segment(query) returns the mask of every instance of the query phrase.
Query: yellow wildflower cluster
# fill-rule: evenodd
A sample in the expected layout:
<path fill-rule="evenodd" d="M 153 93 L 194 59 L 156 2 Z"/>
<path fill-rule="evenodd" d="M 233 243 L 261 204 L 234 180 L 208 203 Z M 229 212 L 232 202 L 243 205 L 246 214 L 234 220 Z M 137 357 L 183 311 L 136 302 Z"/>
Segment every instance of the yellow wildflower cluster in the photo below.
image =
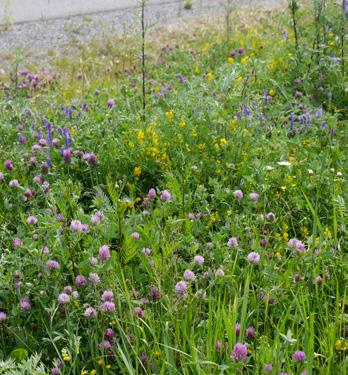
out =
<path fill-rule="evenodd" d="M 335 347 L 337 351 L 347 351 L 348 349 L 348 341 L 346 340 L 342 340 L 338 339 L 337 341 L 336 339 Z"/>

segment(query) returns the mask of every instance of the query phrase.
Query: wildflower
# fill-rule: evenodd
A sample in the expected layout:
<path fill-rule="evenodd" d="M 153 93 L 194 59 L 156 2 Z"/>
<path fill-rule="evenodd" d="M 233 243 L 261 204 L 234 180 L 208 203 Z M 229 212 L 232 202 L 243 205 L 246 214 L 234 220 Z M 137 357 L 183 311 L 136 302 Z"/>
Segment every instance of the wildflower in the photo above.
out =
<path fill-rule="evenodd" d="M 146 353 L 141 353 L 140 357 L 140 361 L 141 361 L 143 365 L 148 361 L 148 357 L 147 357 Z"/>
<path fill-rule="evenodd" d="M 155 300 L 161 299 L 160 298 L 160 293 L 158 288 L 154 287 L 152 288 L 151 289 L 150 294 L 152 299 Z"/>
<path fill-rule="evenodd" d="M 89 273 L 89 278 L 88 276 L 89 281 L 93 284 L 99 283 L 100 281 L 100 277 L 95 273 Z"/>
<path fill-rule="evenodd" d="M 166 202 L 170 200 L 171 199 L 171 195 L 169 191 L 168 190 L 164 190 L 161 194 L 160 199 L 164 202 Z"/>
<path fill-rule="evenodd" d="M 236 323 L 235 327 L 235 331 L 237 338 L 240 334 L 240 332 L 241 328 L 240 323 Z"/>
<path fill-rule="evenodd" d="M 170 111 L 166 112 L 166 114 L 167 118 L 171 120 L 172 119 L 174 118 L 174 112 L 173 111 Z"/>
<path fill-rule="evenodd" d="M 59 304 L 65 304 L 70 302 L 70 297 L 69 295 L 65 293 L 61 293 L 60 295 L 59 293 L 58 300 Z"/>
<path fill-rule="evenodd" d="M 9 182 L 9 187 L 14 188 L 19 187 L 20 185 L 19 181 L 16 179 L 14 179 Z"/>
<path fill-rule="evenodd" d="M 109 246 L 105 245 L 104 245 L 100 247 L 99 250 L 98 258 L 103 261 L 104 261 L 108 260 L 111 256 L 110 254 L 110 250 Z"/>
<path fill-rule="evenodd" d="M 246 331 L 246 337 L 249 339 L 254 339 L 255 337 L 256 331 L 254 327 L 251 326 L 247 328 Z"/>
<path fill-rule="evenodd" d="M 22 240 L 21 242 L 20 238 L 17 237 L 13 239 L 13 243 L 12 241 L 14 247 L 16 248 L 21 246 L 22 244 Z"/>
<path fill-rule="evenodd" d="M 306 354 L 302 351 L 295 351 L 293 355 L 293 361 L 296 362 L 304 362 L 306 359 Z"/>
<path fill-rule="evenodd" d="M 0 181 L 3 181 L 4 179 L 4 175 L 1 171 L 0 173 Z"/>
<path fill-rule="evenodd" d="M 219 352 L 221 351 L 222 345 L 220 340 L 217 340 L 215 346 L 216 351 Z"/>
<path fill-rule="evenodd" d="M 196 276 L 195 276 L 194 272 L 193 272 L 190 270 L 185 270 L 183 277 L 186 281 L 191 280 L 195 280 Z"/>
<path fill-rule="evenodd" d="M 303 92 L 297 91 L 296 90 L 295 96 L 298 97 L 302 97 L 303 94 L 301 93 Z"/>
<path fill-rule="evenodd" d="M 109 100 L 108 98 L 107 105 L 111 110 L 115 105 L 115 103 L 114 99 L 110 98 Z"/>
<path fill-rule="evenodd" d="M 240 190 L 235 190 L 233 193 L 234 196 L 238 199 L 242 199 L 243 197 L 243 192 Z"/>
<path fill-rule="evenodd" d="M 20 307 L 22 311 L 27 311 L 31 309 L 31 306 L 29 301 L 29 297 L 25 297 L 21 300 L 20 305 Z"/>
<path fill-rule="evenodd" d="M 146 255 L 150 255 L 152 251 L 150 248 L 142 248 L 141 253 L 142 251 L 142 254 Z"/>
<path fill-rule="evenodd" d="M 135 307 L 133 313 L 134 311 L 134 315 L 139 318 L 142 318 L 143 319 L 145 315 L 145 314 L 144 310 L 140 307 Z"/>
<path fill-rule="evenodd" d="M 203 257 L 199 255 L 195 255 L 194 259 L 194 263 L 198 264 L 199 265 L 203 265 L 204 263 L 204 257 Z"/>
<path fill-rule="evenodd" d="M 113 292 L 111 291 L 104 291 L 102 295 L 102 301 L 104 302 L 109 301 L 109 302 L 113 301 Z"/>
<path fill-rule="evenodd" d="M 107 301 L 102 304 L 102 308 L 104 312 L 108 312 L 111 313 L 115 311 L 115 304 L 113 302 Z"/>
<path fill-rule="evenodd" d="M 79 295 L 80 294 L 76 291 L 74 291 L 73 290 L 72 295 L 74 299 L 78 299 Z"/>
<path fill-rule="evenodd" d="M 296 247 L 295 248 L 301 251 L 305 251 L 305 245 L 302 243 L 303 242 L 295 238 L 288 240 L 288 245 L 292 247 Z"/>
<path fill-rule="evenodd" d="M 259 199 L 259 194 L 255 193 L 250 193 L 249 195 L 250 199 L 254 201 L 258 201 Z"/>
<path fill-rule="evenodd" d="M 234 361 L 243 361 L 247 356 L 247 349 L 246 345 L 240 343 L 236 343 L 238 344 L 235 344 L 231 357 Z"/>
<path fill-rule="evenodd" d="M 100 344 L 99 342 L 99 347 L 100 349 L 104 349 L 106 350 L 111 348 L 111 343 L 107 340 L 103 340 Z"/>
<path fill-rule="evenodd" d="M 94 308 L 90 307 L 88 307 L 85 311 L 84 315 L 87 317 L 92 318 L 96 317 L 97 316 L 97 312 Z"/>
<path fill-rule="evenodd" d="M 133 171 L 134 175 L 137 177 L 139 177 L 140 176 L 142 172 L 141 167 L 137 166 L 136 166 Z"/>
<path fill-rule="evenodd" d="M 70 226 L 71 231 L 76 232 L 82 232 L 82 225 L 80 221 L 78 220 L 72 220 Z"/>
<path fill-rule="evenodd" d="M 86 282 L 86 278 L 82 275 L 78 275 L 75 280 L 75 282 L 77 286 L 81 286 L 85 284 Z"/>
<path fill-rule="evenodd" d="M 4 163 L 4 167 L 9 171 L 11 171 L 13 168 L 13 164 L 11 160 L 5 160 Z"/>
<path fill-rule="evenodd" d="M 137 232 L 133 232 L 131 235 L 133 240 L 136 241 L 138 241 L 140 238 L 140 234 Z"/>
<path fill-rule="evenodd" d="M 272 371 L 273 367 L 272 364 L 265 364 L 264 367 L 264 371 L 268 372 Z"/>
<path fill-rule="evenodd" d="M 91 216 L 91 222 L 93 225 L 97 225 L 100 224 L 101 221 L 104 217 L 103 213 L 100 211 L 97 212 Z"/>
<path fill-rule="evenodd" d="M 238 239 L 236 237 L 232 237 L 228 239 L 227 246 L 230 247 L 234 247 L 238 246 Z"/>
<path fill-rule="evenodd" d="M 217 277 L 223 277 L 225 274 L 222 268 L 220 268 L 216 270 L 215 275 Z"/>
<path fill-rule="evenodd" d="M 59 269 L 60 268 L 60 264 L 57 261 L 53 260 L 48 260 L 46 264 L 46 269 L 50 271 Z"/>
<path fill-rule="evenodd" d="M 98 259 L 94 257 L 91 257 L 89 261 L 91 262 L 89 263 L 93 266 L 96 266 L 98 263 Z"/>
<path fill-rule="evenodd" d="M 282 166 L 291 166 L 291 163 L 287 161 L 281 161 L 276 163 L 279 165 Z"/>
<path fill-rule="evenodd" d="M 187 285 L 185 281 L 182 281 L 178 282 L 175 286 L 175 291 L 177 295 L 185 295 L 187 292 Z"/>
<path fill-rule="evenodd" d="M 150 188 L 152 189 L 149 189 L 147 196 L 150 200 L 151 199 L 155 198 L 157 194 L 155 189 L 154 188 Z"/>
<path fill-rule="evenodd" d="M 241 48 L 238 48 L 238 52 L 239 54 L 243 54 L 244 51 L 243 48 L 239 47 Z"/>
<path fill-rule="evenodd" d="M 260 255 L 256 252 L 252 252 L 248 255 L 247 259 L 250 263 L 255 264 L 259 264 L 260 260 Z"/>
<path fill-rule="evenodd" d="M 275 220 L 275 214 L 271 212 L 267 214 L 267 219 L 272 222 Z"/>
<path fill-rule="evenodd" d="M 0 312 L 0 323 L 4 321 L 5 319 L 6 321 L 7 315 L 5 312 L 1 311 Z"/>
<path fill-rule="evenodd" d="M 321 276 L 319 275 L 320 276 L 316 276 L 315 281 L 316 284 L 320 286 L 322 284 L 323 280 Z"/>
<path fill-rule="evenodd" d="M 64 287 L 63 291 L 64 289 L 64 293 L 65 292 L 69 294 L 73 293 L 72 292 L 72 288 L 71 285 L 67 285 L 69 286 Z"/>

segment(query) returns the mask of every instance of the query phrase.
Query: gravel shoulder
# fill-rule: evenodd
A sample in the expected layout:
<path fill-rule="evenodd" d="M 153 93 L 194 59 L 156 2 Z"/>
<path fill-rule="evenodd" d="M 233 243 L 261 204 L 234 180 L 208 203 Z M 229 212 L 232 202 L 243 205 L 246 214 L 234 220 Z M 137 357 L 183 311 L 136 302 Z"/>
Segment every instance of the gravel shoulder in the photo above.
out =
<path fill-rule="evenodd" d="M 43 19 L 33 22 L 14 24 L 9 29 L 0 31 L 0 64 L 5 66 L 13 60 L 15 50 L 19 48 L 23 57 L 27 60 L 48 63 L 54 54 L 69 54 L 69 46 L 73 41 L 73 45 L 85 44 L 104 35 L 110 35 L 135 32 L 139 30 L 139 18 L 140 10 L 139 6 L 108 11 L 55 19 Z M 183 1 L 162 2 L 161 4 L 149 4 L 146 9 L 146 25 L 156 25 L 160 24 L 169 25 L 185 22 L 188 18 L 213 15 L 224 9 L 227 0 L 193 0 L 193 7 L 189 10 L 184 9 Z M 275 7 L 283 0 L 240 0 L 237 4 L 259 4 L 268 4 Z"/>

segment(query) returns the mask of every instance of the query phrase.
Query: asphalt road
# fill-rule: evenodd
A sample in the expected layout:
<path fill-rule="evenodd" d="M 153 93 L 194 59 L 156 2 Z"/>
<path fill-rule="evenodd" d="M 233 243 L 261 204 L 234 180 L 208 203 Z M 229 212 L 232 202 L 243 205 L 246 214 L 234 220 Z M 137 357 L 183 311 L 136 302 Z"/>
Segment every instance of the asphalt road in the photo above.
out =
<path fill-rule="evenodd" d="M 139 4 L 139 0 L 0 0 L 0 23 L 5 23 L 6 20 L 12 23 L 17 23 L 51 19 L 79 15 L 118 10 L 121 9 L 134 7 Z M 147 4 L 177 3 L 184 2 L 183 0 L 147 0 Z"/>

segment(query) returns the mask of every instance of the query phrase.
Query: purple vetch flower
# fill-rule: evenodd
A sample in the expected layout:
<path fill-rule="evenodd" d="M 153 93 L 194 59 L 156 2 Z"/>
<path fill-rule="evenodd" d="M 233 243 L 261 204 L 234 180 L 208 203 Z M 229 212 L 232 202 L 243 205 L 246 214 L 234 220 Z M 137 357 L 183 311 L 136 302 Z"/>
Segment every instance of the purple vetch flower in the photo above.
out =
<path fill-rule="evenodd" d="M 248 352 L 247 354 L 247 349 L 246 345 L 241 343 L 236 343 L 238 344 L 235 344 L 231 357 L 234 361 L 242 361 L 245 359 L 246 359 Z"/>
<path fill-rule="evenodd" d="M 34 225 L 38 223 L 38 219 L 34 216 L 33 217 L 32 215 L 27 218 L 27 223 L 30 225 Z"/>
<path fill-rule="evenodd" d="M 5 319 L 6 321 L 7 315 L 5 312 L 1 311 L 0 312 L 0 323 L 4 321 Z"/>
<path fill-rule="evenodd" d="M 111 256 L 110 254 L 110 250 L 109 246 L 105 245 L 104 245 L 100 247 L 99 250 L 98 258 L 103 261 L 104 261 L 108 260 Z"/>
<path fill-rule="evenodd" d="M 178 282 L 175 286 L 175 291 L 177 295 L 181 296 L 186 294 L 187 292 L 187 283 L 185 281 L 182 281 Z"/>
<path fill-rule="evenodd" d="M 113 302 L 109 301 L 105 301 L 102 305 L 102 308 L 104 312 L 106 312 L 111 313 L 115 311 L 115 304 Z"/>
<path fill-rule="evenodd" d="M 104 291 L 101 298 L 103 302 L 109 301 L 109 302 L 113 301 L 113 293 L 114 292 L 106 290 L 108 291 Z"/>
<path fill-rule="evenodd" d="M 193 262 L 199 265 L 203 265 L 204 263 L 204 257 L 203 257 L 199 255 L 195 255 L 194 258 Z"/>
<path fill-rule="evenodd" d="M 70 302 L 70 297 L 69 295 L 65 293 L 61 293 L 60 295 L 59 293 L 58 300 L 59 304 L 63 304 L 62 305 Z"/>
<path fill-rule="evenodd" d="M 77 286 L 81 286 L 85 285 L 86 281 L 86 278 L 82 275 L 78 275 L 75 280 L 75 282 Z"/>
<path fill-rule="evenodd" d="M 228 239 L 227 246 L 230 247 L 237 247 L 238 245 L 238 239 L 236 237 L 232 237 Z"/>
<path fill-rule="evenodd" d="M 27 296 L 23 298 L 20 302 L 20 307 L 22 311 L 28 311 L 32 308 L 31 307 L 29 300 L 29 296 L 28 298 Z"/>
<path fill-rule="evenodd" d="M 97 316 L 97 312 L 93 307 L 89 307 L 85 310 L 84 314 L 86 317 L 93 318 Z"/>
<path fill-rule="evenodd" d="M 295 351 L 293 355 L 293 361 L 296 362 L 304 362 L 306 359 L 306 354 L 302 351 Z"/>
<path fill-rule="evenodd" d="M 192 281 L 196 279 L 196 277 L 194 273 L 195 272 L 193 272 L 190 270 L 185 270 L 184 274 L 183 275 L 184 280 L 188 281 L 191 280 L 189 281 L 193 280 Z"/>
<path fill-rule="evenodd" d="M 259 253 L 255 252 L 252 252 L 248 254 L 247 259 L 249 263 L 255 264 L 259 264 L 260 260 L 260 256 Z"/>
<path fill-rule="evenodd" d="M 170 200 L 171 199 L 171 195 L 169 191 L 167 190 L 165 190 L 161 193 L 160 198 L 163 202 L 166 202 Z"/>
<path fill-rule="evenodd" d="M 134 311 L 134 315 L 139 318 L 143 319 L 145 315 L 145 314 L 144 310 L 140 307 L 135 307 L 133 313 Z"/>

